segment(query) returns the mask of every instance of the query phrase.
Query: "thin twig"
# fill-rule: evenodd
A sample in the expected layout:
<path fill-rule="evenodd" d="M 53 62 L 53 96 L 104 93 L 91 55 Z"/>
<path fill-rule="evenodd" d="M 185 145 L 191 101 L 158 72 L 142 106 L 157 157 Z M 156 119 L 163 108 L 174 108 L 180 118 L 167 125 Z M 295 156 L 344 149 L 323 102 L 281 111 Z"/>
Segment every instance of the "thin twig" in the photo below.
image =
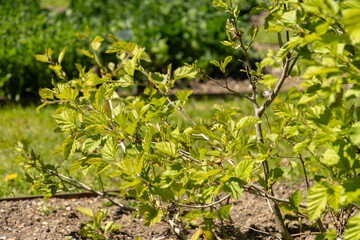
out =
<path fill-rule="evenodd" d="M 216 205 L 229 198 L 231 196 L 229 195 L 226 196 L 217 201 L 210 204 L 202 205 L 192 205 L 177 203 L 174 201 L 170 199 L 173 203 L 177 205 L 182 207 L 193 208 L 201 208 L 199 209 L 211 207 Z"/>
<path fill-rule="evenodd" d="M 230 92 L 240 96 L 241 97 L 242 97 L 252 102 L 253 102 L 253 99 L 250 97 L 240 92 L 234 90 L 228 87 L 227 80 L 225 77 L 225 84 L 224 84 L 217 80 L 207 75 L 208 74 L 201 73 L 201 75 L 209 80 L 210 80 L 216 83 L 222 87 L 226 89 Z"/>
<path fill-rule="evenodd" d="M 100 196 L 105 198 L 111 202 L 112 203 L 124 209 L 133 211 L 138 209 L 136 209 L 136 208 L 124 206 L 124 205 L 115 201 L 105 194 L 101 192 L 97 191 L 82 183 L 71 178 L 54 171 L 50 169 L 46 169 L 46 171 L 47 171 L 51 174 L 58 177 L 61 181 L 65 182 L 75 187 L 79 187 L 80 188 L 94 193 Z"/>
<path fill-rule="evenodd" d="M 241 227 L 246 228 L 247 228 L 253 231 L 268 235 L 273 237 L 277 239 L 280 239 L 281 240 L 281 238 L 276 236 L 277 235 L 275 235 L 271 233 L 259 230 L 252 227 L 244 226 Z"/>

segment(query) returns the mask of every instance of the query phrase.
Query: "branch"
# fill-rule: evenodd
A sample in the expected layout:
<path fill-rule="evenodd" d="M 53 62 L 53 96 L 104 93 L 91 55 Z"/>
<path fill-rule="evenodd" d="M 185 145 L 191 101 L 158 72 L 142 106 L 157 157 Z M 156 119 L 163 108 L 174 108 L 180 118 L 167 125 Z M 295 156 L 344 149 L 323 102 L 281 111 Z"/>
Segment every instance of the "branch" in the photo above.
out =
<path fill-rule="evenodd" d="M 82 183 L 71 178 L 61 174 L 49 169 L 46 169 L 46 171 L 53 175 L 58 177 L 61 181 L 65 182 L 75 187 L 80 187 L 80 188 L 94 193 L 108 200 L 112 203 L 124 209 L 133 211 L 138 209 L 136 209 L 136 208 L 124 206 L 124 205 L 115 201 L 108 196 L 106 194 L 95 190 Z"/>
<path fill-rule="evenodd" d="M 177 109 L 182 115 L 183 113 L 183 116 L 189 120 L 193 126 L 197 126 L 197 125 L 184 111 L 173 103 L 167 95 L 167 94 L 162 91 L 156 84 L 153 80 L 152 83 L 153 84 L 154 84 L 157 90 L 166 98 L 170 105 Z M 152 79 L 150 75 L 148 76 Z"/>
<path fill-rule="evenodd" d="M 170 200 L 175 204 L 181 207 L 194 208 L 206 208 L 214 206 L 231 197 L 229 196 L 231 195 L 228 195 L 224 197 L 217 201 L 210 204 L 202 205 L 189 205 L 185 204 L 177 203 L 171 199 Z"/>
<path fill-rule="evenodd" d="M 244 188 L 244 190 L 250 193 L 260 196 L 270 199 L 274 200 L 275 201 L 285 203 L 289 203 L 289 200 L 284 199 L 276 197 L 272 195 L 268 194 L 265 192 L 264 192 L 259 188 L 254 185 L 251 186 L 247 188 L 249 189 Z M 299 207 L 304 208 L 304 209 L 307 208 L 306 204 L 300 203 Z"/>
<path fill-rule="evenodd" d="M 255 101 L 250 97 L 240 92 L 234 90 L 228 87 L 227 81 L 226 80 L 226 84 L 224 84 L 213 78 L 204 73 L 200 73 L 201 75 L 209 80 L 210 80 L 216 83 L 222 87 L 226 89 L 230 92 L 240 96 L 241 97 L 245 98 L 250 101 L 253 102 Z"/>
<path fill-rule="evenodd" d="M 281 238 L 276 236 L 276 235 L 273 234 L 268 232 L 263 231 L 250 227 L 246 226 L 242 226 L 243 228 L 247 228 L 253 231 L 268 235 L 273 237 L 274 238 L 281 240 Z"/>
<path fill-rule="evenodd" d="M 284 82 L 288 76 L 289 72 L 288 72 L 291 59 L 286 59 L 285 64 L 283 68 L 283 70 L 279 80 L 275 86 L 270 96 L 266 102 L 257 110 L 257 114 L 259 118 L 271 104 L 273 101 L 277 96 Z"/>

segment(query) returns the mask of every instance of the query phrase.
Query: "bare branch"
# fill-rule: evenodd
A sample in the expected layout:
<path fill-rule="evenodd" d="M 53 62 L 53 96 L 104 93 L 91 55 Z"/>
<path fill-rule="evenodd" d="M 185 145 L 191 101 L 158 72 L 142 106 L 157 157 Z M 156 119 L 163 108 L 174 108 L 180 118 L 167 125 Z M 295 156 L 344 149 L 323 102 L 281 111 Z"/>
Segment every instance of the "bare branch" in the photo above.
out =
<path fill-rule="evenodd" d="M 115 201 L 108 196 L 104 193 L 97 191 L 82 183 L 71 178 L 61 174 L 57 172 L 50 169 L 46 169 L 46 171 L 47 171 L 51 174 L 58 177 L 60 180 L 65 182 L 75 187 L 79 187 L 80 188 L 94 193 L 108 200 L 112 203 L 124 209 L 133 211 L 138 209 L 136 209 L 136 208 L 124 206 L 124 205 Z"/>
<path fill-rule="evenodd" d="M 214 206 L 220 203 L 225 200 L 226 200 L 231 196 L 229 195 L 226 196 L 217 201 L 210 204 L 202 205 L 192 205 L 177 203 L 174 201 L 170 199 L 173 203 L 177 205 L 182 207 L 193 208 L 206 208 Z"/>

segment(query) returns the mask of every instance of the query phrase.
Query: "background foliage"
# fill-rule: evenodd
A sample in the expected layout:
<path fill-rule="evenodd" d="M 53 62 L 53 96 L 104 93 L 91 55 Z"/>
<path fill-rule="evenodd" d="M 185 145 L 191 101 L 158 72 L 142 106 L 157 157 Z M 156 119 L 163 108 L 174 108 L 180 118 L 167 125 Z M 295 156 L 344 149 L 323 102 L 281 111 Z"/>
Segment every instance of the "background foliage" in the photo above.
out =
<path fill-rule="evenodd" d="M 78 62 L 86 65 L 94 63 L 75 49 L 84 49 L 84 43 L 75 40 L 75 32 L 83 30 L 87 24 L 93 30 L 93 34 L 106 37 L 106 33 L 110 32 L 121 39 L 135 41 L 147 48 L 152 60 L 151 69 L 161 71 L 165 71 L 164 67 L 170 62 L 177 67 L 184 63 L 199 59 L 199 65 L 211 71 L 215 71 L 209 63 L 209 59 L 217 59 L 228 55 L 230 50 L 222 46 L 217 45 L 218 39 L 225 39 L 224 26 L 227 15 L 214 9 L 209 0 L 189 1 L 183 1 L 149 0 L 145 1 L 135 0 L 125 0 L 121 1 L 113 0 L 80 0 L 63 2 L 69 5 L 64 8 L 44 7 L 49 2 L 36 0 L 2 0 L 0 8 L 1 27 L 0 32 L 0 95 L 5 95 L 9 98 L 18 99 L 22 95 L 37 95 L 37 89 L 50 85 L 51 71 L 45 66 L 34 61 L 33 54 L 43 51 L 45 47 L 52 48 L 57 54 L 64 46 L 68 46 L 66 61 L 62 64 L 70 79 L 75 73 L 73 69 L 74 63 Z M 102 54 L 100 57 L 107 61 L 114 60 L 113 56 Z M 249 16 L 245 12 L 241 18 L 245 26 Z M 238 74 L 238 70 L 234 69 L 233 74 Z M 245 9 L 250 7 L 251 0 Z M 107 47 L 105 42 L 103 49 Z M 240 64 L 235 63 L 233 67 Z"/>

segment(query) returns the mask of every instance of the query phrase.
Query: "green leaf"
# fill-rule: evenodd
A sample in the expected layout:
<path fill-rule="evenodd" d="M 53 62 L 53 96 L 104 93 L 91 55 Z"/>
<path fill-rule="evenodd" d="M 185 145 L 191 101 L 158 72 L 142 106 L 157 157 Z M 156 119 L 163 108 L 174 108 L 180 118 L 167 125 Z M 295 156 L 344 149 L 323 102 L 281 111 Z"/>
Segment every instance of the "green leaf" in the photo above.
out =
<path fill-rule="evenodd" d="M 191 240 L 199 240 L 203 233 L 203 229 L 202 228 L 198 228 L 196 232 L 195 232 L 191 238 Z"/>
<path fill-rule="evenodd" d="M 297 37 L 293 37 L 281 47 L 278 51 L 276 56 L 281 59 L 285 58 L 285 57 L 289 52 L 295 48 L 301 43 L 303 42 L 303 38 L 296 36 Z"/>
<path fill-rule="evenodd" d="M 306 70 L 302 76 L 303 78 L 308 79 L 312 79 L 312 77 L 319 75 L 324 75 L 324 74 L 337 72 L 340 70 L 337 68 L 328 67 L 318 66 L 309 66 Z"/>
<path fill-rule="evenodd" d="M 95 165 L 96 165 L 95 170 L 96 175 L 100 174 L 102 172 L 107 169 L 107 168 L 111 166 L 111 165 L 102 159 L 100 158 L 90 158 L 86 160 L 86 164 Z"/>
<path fill-rule="evenodd" d="M 120 41 L 114 42 L 106 52 L 107 53 L 113 53 L 118 52 L 116 53 L 128 52 L 132 53 L 135 48 L 136 44 L 131 42 L 127 42 L 122 40 Z"/>
<path fill-rule="evenodd" d="M 174 80 L 185 78 L 195 78 L 196 74 L 197 74 L 196 70 L 193 69 L 187 66 L 183 66 L 176 69 L 173 74 Z"/>
<path fill-rule="evenodd" d="M 214 236 L 212 232 L 208 230 L 206 230 L 203 232 L 203 236 L 205 240 L 214 240 Z"/>
<path fill-rule="evenodd" d="M 93 59 L 94 58 L 94 54 L 87 50 L 83 49 L 79 49 L 80 52 L 86 56 Z"/>
<path fill-rule="evenodd" d="M 303 199 L 303 198 L 302 194 L 299 189 L 297 190 L 289 197 L 289 201 L 292 206 L 296 208 L 298 208 L 301 203 Z"/>
<path fill-rule="evenodd" d="M 246 116 L 242 118 L 236 123 L 235 128 L 235 130 L 244 128 L 245 127 L 252 126 L 256 124 L 261 122 L 259 118 L 252 116 Z"/>
<path fill-rule="evenodd" d="M 327 201 L 330 206 L 331 207 L 336 211 L 339 209 L 340 205 L 340 198 L 343 192 L 343 187 L 339 185 L 334 185 L 336 186 L 329 186 L 327 190 Z"/>
<path fill-rule="evenodd" d="M 115 140 L 111 137 L 109 137 L 106 142 L 104 146 L 101 151 L 101 154 L 104 160 L 113 161 L 115 160 L 117 152 L 118 152 L 118 145 Z"/>
<path fill-rule="evenodd" d="M 32 55 L 37 59 L 35 60 L 43 62 L 48 63 L 49 61 L 48 57 L 46 55 L 34 54 L 36 55 Z"/>
<path fill-rule="evenodd" d="M 231 61 L 232 60 L 232 56 L 227 56 L 224 60 L 224 62 L 222 62 L 221 68 L 225 70 L 227 66 Z"/>
<path fill-rule="evenodd" d="M 359 146 L 360 144 L 360 122 L 356 122 L 356 123 L 352 125 L 350 131 L 349 136 L 352 143 Z"/>
<path fill-rule="evenodd" d="M 70 87 L 65 87 L 60 93 L 56 95 L 57 98 L 66 100 L 75 101 L 77 96 L 79 95 L 79 91 L 76 89 L 74 89 Z"/>
<path fill-rule="evenodd" d="M 55 116 L 55 120 L 59 125 L 62 131 L 70 131 L 76 128 L 77 128 L 76 122 L 77 124 L 76 116 L 76 112 L 73 110 L 66 108 L 59 113 Z"/>
<path fill-rule="evenodd" d="M 271 169 L 269 173 L 269 182 L 272 182 L 283 176 L 284 172 L 281 168 L 277 167 L 276 167 L 272 169 Z"/>
<path fill-rule="evenodd" d="M 328 148 L 323 155 L 321 161 L 322 162 L 329 166 L 332 166 L 337 164 L 340 160 L 340 156 L 338 154 L 334 149 Z"/>
<path fill-rule="evenodd" d="M 51 90 L 47 88 L 42 88 L 39 90 L 39 94 L 41 98 L 46 99 L 54 99 L 54 92 Z"/>
<path fill-rule="evenodd" d="M 242 183 L 240 179 L 233 177 L 232 176 L 229 180 L 224 183 L 224 189 L 223 187 L 224 192 L 226 192 L 230 194 L 234 199 L 236 201 L 239 199 L 242 194 L 243 189 L 242 187 Z"/>
<path fill-rule="evenodd" d="M 71 176 L 75 173 L 81 168 L 83 163 L 84 163 L 86 159 L 81 159 L 76 161 L 72 164 L 72 165 L 70 169 L 69 175 Z"/>
<path fill-rule="evenodd" d="M 58 57 L 58 62 L 60 65 L 62 61 L 65 55 L 65 54 L 67 47 L 64 47 L 62 51 L 60 53 Z"/>
<path fill-rule="evenodd" d="M 93 210 L 89 208 L 79 207 L 77 207 L 76 210 L 83 214 L 84 214 L 90 217 L 94 217 Z"/>
<path fill-rule="evenodd" d="M 143 167 L 143 164 L 144 160 L 145 152 L 142 152 L 138 154 L 136 160 L 136 171 L 138 174 L 142 174 L 141 173 Z"/>
<path fill-rule="evenodd" d="M 169 155 L 173 157 L 176 157 L 176 147 L 175 143 L 171 142 L 161 142 L 156 144 L 156 149 L 162 153 Z"/>
<path fill-rule="evenodd" d="M 307 198 L 307 208 L 310 221 L 312 221 L 320 217 L 321 213 L 325 209 L 327 201 L 327 187 L 324 183 L 320 182 L 322 183 L 318 183 L 311 187 L 308 193 Z"/>
<path fill-rule="evenodd" d="M 350 9 L 346 11 L 345 10 L 344 19 L 345 29 L 349 32 L 351 41 L 355 44 L 360 43 L 360 9 L 358 8 L 353 8 L 355 9 Z"/>
<path fill-rule="evenodd" d="M 64 160 L 65 160 L 71 157 L 72 155 L 76 150 L 79 145 L 79 143 L 75 140 L 75 136 L 70 135 L 69 137 L 65 139 L 62 146 L 63 152 L 63 156 Z"/>
<path fill-rule="evenodd" d="M 241 161 L 239 164 L 236 165 L 235 172 L 237 176 L 241 179 L 245 180 L 246 181 L 250 181 L 252 176 L 252 172 L 254 167 L 254 161 L 250 159 L 249 159 Z"/>
<path fill-rule="evenodd" d="M 346 227 L 344 236 L 344 240 L 356 240 L 360 239 L 360 214 L 359 214 L 355 216 L 350 218 Z"/>
<path fill-rule="evenodd" d="M 219 62 L 215 60 L 211 60 L 210 63 L 219 68 L 221 68 L 221 66 Z"/>
<path fill-rule="evenodd" d="M 228 9 L 228 6 L 221 0 L 213 0 L 212 4 L 213 4 L 214 7 L 218 7 L 222 10 L 224 11 Z"/>
<path fill-rule="evenodd" d="M 225 205 L 221 207 L 218 211 L 219 216 L 223 219 L 228 219 L 230 215 L 230 212 L 233 206 L 232 204 L 228 205 Z"/>
<path fill-rule="evenodd" d="M 157 223 L 161 222 L 161 219 L 163 215 L 164 215 L 162 210 L 161 209 L 157 209 L 149 205 L 142 205 L 139 209 L 140 216 L 141 214 L 142 216 L 145 212 L 145 216 L 144 225 L 147 226 L 153 226 Z"/>
<path fill-rule="evenodd" d="M 175 93 L 175 94 L 178 99 L 183 102 L 187 101 L 189 96 L 193 93 L 193 90 L 181 90 Z"/>
<path fill-rule="evenodd" d="M 93 40 L 91 44 L 91 48 L 95 51 L 97 51 L 101 45 L 101 44 L 104 40 L 105 39 L 100 36 L 96 36 L 94 40 Z"/>
<path fill-rule="evenodd" d="M 101 136 L 99 135 L 93 135 L 89 137 L 85 140 L 85 147 L 86 151 L 90 152 L 90 153 L 94 151 L 94 150 L 100 146 L 101 142 Z"/>

